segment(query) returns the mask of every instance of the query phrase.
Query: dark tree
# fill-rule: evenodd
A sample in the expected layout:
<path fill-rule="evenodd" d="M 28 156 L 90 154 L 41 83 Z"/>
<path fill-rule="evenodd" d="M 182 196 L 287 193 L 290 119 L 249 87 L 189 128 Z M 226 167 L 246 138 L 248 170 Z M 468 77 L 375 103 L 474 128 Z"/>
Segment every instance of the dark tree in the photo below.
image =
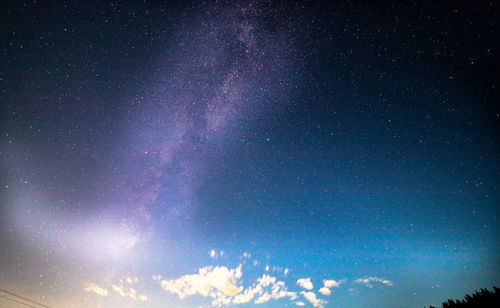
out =
<path fill-rule="evenodd" d="M 457 300 L 449 299 L 442 303 L 442 308 L 467 307 L 500 307 L 500 289 L 494 286 L 493 288 L 493 292 L 487 289 L 483 288 L 480 292 L 476 291 L 471 295 L 466 294 L 462 300 Z M 429 306 L 429 308 L 436 308 L 433 306 Z"/>

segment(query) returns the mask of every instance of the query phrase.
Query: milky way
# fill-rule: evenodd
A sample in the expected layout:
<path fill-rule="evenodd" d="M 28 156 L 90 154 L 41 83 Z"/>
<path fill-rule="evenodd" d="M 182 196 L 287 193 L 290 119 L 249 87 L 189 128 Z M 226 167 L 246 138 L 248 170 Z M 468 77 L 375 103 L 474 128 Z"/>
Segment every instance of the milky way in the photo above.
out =
<path fill-rule="evenodd" d="M 158 213 L 166 220 L 172 223 L 180 219 L 189 219 L 196 211 L 196 188 L 204 179 L 203 175 L 207 158 L 225 150 L 223 145 L 233 138 L 238 138 L 238 131 L 244 127 L 246 117 L 258 118 L 263 113 L 277 112 L 283 109 L 296 79 L 298 57 L 288 30 L 283 27 L 283 19 L 276 11 L 264 6 L 245 5 L 233 7 L 214 7 L 209 11 L 196 11 L 192 18 L 177 25 L 172 48 L 168 48 L 168 54 L 163 55 L 161 65 L 153 87 L 144 89 L 148 93 L 135 102 L 136 109 L 130 131 L 132 138 L 130 153 L 124 163 L 132 168 L 124 175 L 132 186 L 124 185 L 124 194 L 131 199 L 125 201 L 147 221 L 151 215 L 151 211 Z"/>
<path fill-rule="evenodd" d="M 214 5 L 210 10 L 199 10 L 192 13 L 190 17 L 176 23 L 172 41 L 155 65 L 155 78 L 141 90 L 146 93 L 132 100 L 124 131 L 126 142 L 115 172 L 101 175 L 102 201 L 96 200 L 96 208 L 90 217 L 98 223 L 90 222 L 86 219 L 65 223 L 74 218 L 61 215 L 50 218 L 50 211 L 42 205 L 40 216 L 26 217 L 24 212 L 17 213 L 24 224 L 34 224 L 30 219 L 40 219 L 49 226 L 45 237 L 58 240 L 64 246 L 68 244 L 65 236 L 63 240 L 55 234 L 68 232 L 73 228 L 79 228 L 92 239 L 84 248 L 100 258 L 99 249 L 107 256 L 115 255 L 109 251 L 132 248 L 139 241 L 148 240 L 155 228 L 171 224 L 178 230 L 185 228 L 183 220 L 192 218 L 196 211 L 196 190 L 199 183 L 204 181 L 203 174 L 207 157 L 217 155 L 217 151 L 224 151 L 224 143 L 238 135 L 238 129 L 245 125 L 245 117 L 258 118 L 262 113 L 282 110 L 294 81 L 297 68 L 297 54 L 288 29 L 283 26 L 284 17 L 280 17 L 279 12 L 268 7 L 247 5 L 229 6 Z M 162 222 L 155 226 L 151 215 L 160 215 Z M 99 231 L 98 225 L 110 225 L 111 229 L 103 228 Z M 98 240 L 104 232 L 109 239 Z M 81 246 L 77 239 L 74 246 Z M 113 241 L 124 242 L 115 245 Z"/>

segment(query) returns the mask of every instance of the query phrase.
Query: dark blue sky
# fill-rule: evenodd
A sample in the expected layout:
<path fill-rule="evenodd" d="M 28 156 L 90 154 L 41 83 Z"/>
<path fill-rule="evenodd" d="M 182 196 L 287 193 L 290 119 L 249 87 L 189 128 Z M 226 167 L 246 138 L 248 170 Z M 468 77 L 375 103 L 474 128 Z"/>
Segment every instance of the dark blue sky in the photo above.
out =
<path fill-rule="evenodd" d="M 498 284 L 499 145 L 498 48 L 498 5 L 493 2 L 460 4 L 424 3 L 381 5 L 361 1 L 284 3 L 259 1 L 225 2 L 82 2 L 74 1 L 66 3 L 30 2 L 3 5 L 1 21 L 2 57 L 1 67 L 0 170 L 0 287 L 55 307 L 188 307 L 209 306 L 422 307 Z"/>

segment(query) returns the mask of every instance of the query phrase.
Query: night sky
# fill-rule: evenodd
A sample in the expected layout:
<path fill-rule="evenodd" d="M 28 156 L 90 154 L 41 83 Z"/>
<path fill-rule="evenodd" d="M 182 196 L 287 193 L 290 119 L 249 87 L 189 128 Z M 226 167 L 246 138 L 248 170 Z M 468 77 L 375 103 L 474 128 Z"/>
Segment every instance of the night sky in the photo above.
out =
<path fill-rule="evenodd" d="M 493 1 L 471 1 L 465 6 L 437 1 L 383 5 L 359 1 L 322 2 L 220 1 L 76 1 L 51 3 L 43 1 L 4 1 L 1 8 L 0 122 L 0 288 L 53 307 L 422 307 L 500 284 L 499 193 L 500 167 L 500 118 L 498 38 L 499 5 Z M 14 304 L 0 298 L 1 307 Z"/>

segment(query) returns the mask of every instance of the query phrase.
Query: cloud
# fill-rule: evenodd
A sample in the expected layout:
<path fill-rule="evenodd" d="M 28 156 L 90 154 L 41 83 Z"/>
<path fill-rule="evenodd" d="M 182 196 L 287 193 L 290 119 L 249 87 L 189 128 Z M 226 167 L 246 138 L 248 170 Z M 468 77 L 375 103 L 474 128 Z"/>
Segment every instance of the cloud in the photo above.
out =
<path fill-rule="evenodd" d="M 138 294 L 136 290 L 135 289 L 130 287 L 128 288 L 123 286 L 122 284 L 118 285 L 114 284 L 113 286 L 112 284 L 112 289 L 121 296 L 124 297 L 128 297 L 134 300 L 148 301 L 148 296 L 144 294 Z M 128 283 L 128 278 L 127 281 Z M 136 280 L 131 280 L 134 281 Z"/>
<path fill-rule="evenodd" d="M 297 284 L 303 288 L 308 289 L 306 290 L 311 290 L 313 289 L 313 285 L 310 279 L 311 278 L 302 278 L 297 280 Z"/>
<path fill-rule="evenodd" d="M 122 288 L 123 287 L 121 287 L 117 285 L 113 285 L 112 288 L 115 292 L 119 294 L 120 296 L 125 297 L 126 295 Z"/>
<path fill-rule="evenodd" d="M 241 265 L 231 270 L 223 266 L 214 268 L 209 266 L 209 267 L 200 268 L 198 274 L 185 275 L 175 280 L 161 280 L 160 283 L 163 289 L 172 293 L 177 294 L 180 299 L 190 295 L 198 294 L 207 297 L 212 289 L 218 290 L 229 296 L 233 296 L 239 293 L 243 288 L 236 285 L 237 281 L 242 277 Z"/>
<path fill-rule="evenodd" d="M 246 303 L 250 301 L 258 294 L 263 294 L 264 288 L 276 282 L 276 278 L 270 276 L 266 274 L 265 273 L 262 277 L 258 278 L 257 283 L 253 286 L 246 289 L 241 293 L 234 297 L 233 301 L 231 301 L 235 304 L 239 304 Z"/>
<path fill-rule="evenodd" d="M 131 278 L 133 277 L 126 277 L 125 281 L 129 284 L 132 285 L 130 284 L 136 283 L 138 282 L 138 278 L 137 277 Z"/>
<path fill-rule="evenodd" d="M 268 275 L 266 274 L 265 274 L 257 280 L 260 285 L 264 287 L 266 287 L 270 285 L 275 283 L 276 282 L 276 278 Z"/>
<path fill-rule="evenodd" d="M 84 289 L 85 291 L 94 293 L 101 296 L 107 296 L 108 294 L 108 290 L 105 288 L 103 288 L 94 283 L 87 283 Z"/>
<path fill-rule="evenodd" d="M 200 269 L 198 274 L 185 275 L 173 280 L 159 280 L 159 275 L 153 276 L 155 280 L 159 281 L 163 289 L 170 292 L 178 295 L 181 300 L 188 296 L 198 294 L 203 296 L 212 298 L 211 305 L 218 307 L 226 305 L 234 305 L 248 303 L 252 301 L 256 304 L 260 304 L 273 300 L 284 298 L 288 298 L 293 301 L 298 298 L 297 292 L 292 292 L 287 289 L 284 282 L 276 280 L 277 278 L 264 273 L 259 279 L 246 289 L 237 285 L 242 276 L 241 265 L 231 270 L 225 267 L 205 267 Z"/>
<path fill-rule="evenodd" d="M 211 258 L 216 258 L 220 257 L 218 256 L 223 257 L 224 253 L 224 251 L 222 250 L 219 252 L 218 252 L 213 249 L 212 249 L 209 254 Z"/>
<path fill-rule="evenodd" d="M 246 289 L 241 293 L 235 296 L 231 302 L 233 304 L 241 304 L 250 302 L 254 297 L 259 296 L 255 301 L 255 304 L 259 304 L 264 303 L 271 300 L 275 300 L 283 298 L 288 297 L 292 300 L 297 298 L 296 292 L 291 292 L 286 288 L 285 283 L 281 281 L 276 281 L 278 280 L 274 277 L 265 274 L 257 280 L 257 281 L 254 285 Z"/>
<path fill-rule="evenodd" d="M 255 301 L 255 303 L 262 303 L 267 301 L 271 299 L 278 299 L 288 297 L 292 300 L 296 299 L 297 297 L 297 293 L 288 291 L 286 287 L 285 288 L 285 283 L 281 281 L 276 282 L 272 284 L 271 292 L 270 294 L 266 292 L 265 294 Z"/>
<path fill-rule="evenodd" d="M 324 295 L 329 296 L 331 293 L 330 289 L 325 287 L 323 287 L 319 289 L 319 292 Z"/>
<path fill-rule="evenodd" d="M 312 292 L 308 292 L 302 291 L 301 294 L 315 307 L 322 307 L 326 302 L 320 299 L 317 299 L 316 294 Z"/>
<path fill-rule="evenodd" d="M 343 281 L 344 280 L 339 281 L 331 280 L 326 280 L 322 281 L 324 282 L 324 287 L 327 288 L 339 287 L 340 285 Z"/>
<path fill-rule="evenodd" d="M 301 301 L 299 301 L 295 303 L 297 306 L 305 306 L 305 303 Z"/>
<path fill-rule="evenodd" d="M 259 297 L 255 302 L 255 304 L 259 304 L 267 302 L 267 301 L 271 300 L 272 297 L 271 294 L 270 294 L 266 292 L 266 293 Z"/>
<path fill-rule="evenodd" d="M 148 301 L 149 297 L 144 294 L 139 294 L 135 289 L 131 287 L 132 284 L 139 282 L 139 279 L 136 277 L 127 277 L 124 279 L 119 279 L 119 284 L 114 284 L 109 288 L 116 293 L 123 297 L 128 297 L 134 300 Z M 89 283 L 85 285 L 84 290 L 88 292 L 92 292 L 97 294 L 101 296 L 107 296 L 109 293 L 108 288 L 101 287 L 94 283 Z M 124 281 L 130 286 L 124 287 Z"/>
<path fill-rule="evenodd" d="M 161 275 L 153 275 L 152 278 L 154 281 L 160 281 L 162 277 Z"/>
<path fill-rule="evenodd" d="M 324 285 L 321 289 L 320 287 L 319 291 L 320 293 L 326 296 L 328 296 L 332 293 L 331 292 L 330 288 L 339 287 L 340 285 L 344 280 L 337 281 L 333 280 L 325 280 L 323 281 Z"/>
<path fill-rule="evenodd" d="M 379 283 L 384 284 L 388 286 L 393 286 L 393 284 L 391 281 L 376 277 L 366 277 L 364 278 L 360 278 L 355 280 L 354 282 L 361 284 L 363 284 L 368 287 L 371 288 L 373 287 L 373 283 Z"/>

